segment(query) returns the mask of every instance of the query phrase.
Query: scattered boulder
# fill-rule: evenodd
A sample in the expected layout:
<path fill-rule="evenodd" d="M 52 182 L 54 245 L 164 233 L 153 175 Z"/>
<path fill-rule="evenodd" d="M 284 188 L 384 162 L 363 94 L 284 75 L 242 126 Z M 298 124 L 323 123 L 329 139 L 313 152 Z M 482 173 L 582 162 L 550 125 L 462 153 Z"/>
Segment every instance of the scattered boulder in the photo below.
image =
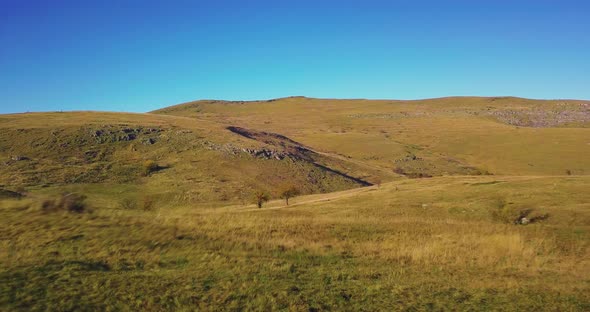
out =
<path fill-rule="evenodd" d="M 10 160 L 17 161 L 22 161 L 29 160 L 29 158 L 25 156 L 15 155 L 14 155 L 10 157 L 12 159 Z"/>
<path fill-rule="evenodd" d="M 156 143 L 156 140 L 153 138 L 147 138 L 143 140 L 142 141 L 141 143 L 145 145 L 152 145 Z"/>
<path fill-rule="evenodd" d="M 103 128 L 99 129 L 91 129 L 90 132 L 91 136 L 99 143 L 110 143 L 122 141 L 132 141 L 138 139 L 142 135 L 148 135 L 159 134 L 164 130 L 157 128 L 150 128 L 136 127 L 136 128 L 125 126 L 127 127 L 115 127 L 108 125 L 103 125 Z M 150 144 L 156 143 L 154 138 Z M 148 140 L 141 142 L 146 144 Z"/>
<path fill-rule="evenodd" d="M 136 134 L 132 133 L 128 133 L 128 134 L 120 136 L 119 137 L 119 141 L 131 141 L 136 139 Z"/>

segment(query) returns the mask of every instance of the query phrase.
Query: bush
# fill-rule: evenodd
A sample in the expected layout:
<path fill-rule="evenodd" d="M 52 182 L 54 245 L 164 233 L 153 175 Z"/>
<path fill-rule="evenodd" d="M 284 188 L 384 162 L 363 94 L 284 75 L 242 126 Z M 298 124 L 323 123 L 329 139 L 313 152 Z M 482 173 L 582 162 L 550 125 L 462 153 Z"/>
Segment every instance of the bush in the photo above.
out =
<path fill-rule="evenodd" d="M 12 199 L 12 198 L 16 199 L 20 199 L 24 196 L 23 193 L 17 191 L 13 191 L 2 189 L 0 187 L 0 199 Z"/>
<path fill-rule="evenodd" d="M 145 211 L 152 211 L 155 209 L 156 203 L 155 199 L 151 196 L 147 195 L 146 196 L 133 198 L 125 198 L 119 201 L 119 208 L 125 210 L 130 210 L 141 209 Z"/>
<path fill-rule="evenodd" d="M 80 194 L 72 193 L 66 193 L 61 195 L 59 199 L 50 199 L 42 201 L 41 206 L 42 211 L 47 212 L 68 211 L 66 212 L 81 213 L 87 211 L 87 206 L 85 202 L 86 196 Z"/>
<path fill-rule="evenodd" d="M 406 176 L 406 177 L 414 179 L 419 178 L 430 178 L 433 176 L 431 175 L 426 173 L 416 172 L 408 172 L 402 168 L 401 167 L 397 167 L 393 169 L 393 172 L 397 174 Z"/>
<path fill-rule="evenodd" d="M 161 168 L 160 167 L 155 161 L 149 160 L 144 162 L 142 167 L 143 173 L 142 171 L 143 176 L 148 176 L 152 173 L 157 171 Z"/>
<path fill-rule="evenodd" d="M 525 225 L 545 220 L 549 218 L 549 214 L 533 214 L 534 209 L 526 208 L 518 208 L 512 207 L 502 199 L 496 199 L 493 204 L 491 215 L 494 220 L 504 223 L 511 224 L 521 225 Z"/>
<path fill-rule="evenodd" d="M 393 172 L 400 175 L 406 175 L 405 170 L 404 172 L 403 168 L 397 167 L 393 169 Z"/>
<path fill-rule="evenodd" d="M 133 210 L 137 208 L 137 204 L 136 201 L 133 200 L 128 198 L 124 198 L 126 199 L 122 199 L 119 203 L 119 207 L 122 209 L 127 210 Z"/>
<path fill-rule="evenodd" d="M 509 206 L 509 205 L 504 199 L 500 198 L 493 199 L 493 201 L 490 213 L 493 219 L 500 222 L 505 223 L 512 223 L 517 217 L 517 212 L 515 212 L 513 208 Z"/>
<path fill-rule="evenodd" d="M 144 211 L 151 211 L 155 209 L 155 201 L 153 197 L 149 196 L 145 196 L 142 200 L 142 207 Z"/>
<path fill-rule="evenodd" d="M 20 194 L 22 195 L 20 196 L 25 196 L 25 195 L 27 192 L 25 187 L 21 186 L 20 186 L 16 188 L 15 191 L 16 192 Z"/>

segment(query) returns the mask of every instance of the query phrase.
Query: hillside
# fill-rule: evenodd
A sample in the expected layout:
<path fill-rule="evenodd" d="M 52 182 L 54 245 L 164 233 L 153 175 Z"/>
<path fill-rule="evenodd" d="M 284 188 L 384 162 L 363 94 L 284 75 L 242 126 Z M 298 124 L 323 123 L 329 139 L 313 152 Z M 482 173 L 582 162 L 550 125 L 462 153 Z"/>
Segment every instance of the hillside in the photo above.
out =
<path fill-rule="evenodd" d="M 153 194 L 164 202 L 238 202 L 249 200 L 252 192 L 262 190 L 276 197 L 281 188 L 296 184 L 303 193 L 330 192 L 371 184 L 359 178 L 349 176 L 338 170 L 343 166 L 343 161 L 309 151 L 302 152 L 296 149 L 284 147 L 283 141 L 293 144 L 288 138 L 280 137 L 270 144 L 255 140 L 246 139 L 214 121 L 196 120 L 189 118 L 148 114 L 130 114 L 87 112 L 70 112 L 66 113 L 37 113 L 0 116 L 0 157 L 3 161 L 0 167 L 0 187 L 11 189 L 61 188 L 74 185 L 94 184 L 110 190 L 133 193 Z M 147 175 L 143 164 L 148 161 L 154 161 L 159 167 Z M 373 170 L 369 174 L 389 176 L 394 175 Z"/>
<path fill-rule="evenodd" d="M 491 98 L 458 97 L 411 101 L 361 100 L 335 100 L 294 97 L 267 101 L 241 102 L 211 101 L 197 101 L 161 109 L 152 113 L 192 117 L 219 122 L 223 124 L 279 133 L 320 151 L 338 155 L 386 170 L 396 169 L 400 172 L 411 175 L 487 174 L 516 175 L 563 175 L 567 171 L 582 175 L 588 174 L 590 166 L 590 145 L 590 102 L 567 100 L 531 100 L 511 97 Z"/>
<path fill-rule="evenodd" d="M 590 102 L 570 100 L 543 101 L 508 97 L 459 97 L 409 101 L 375 100 L 339 100 L 292 97 L 265 101 L 237 102 L 207 100 L 186 103 L 143 114 L 95 112 L 61 112 L 0 115 L 0 310 L 145 310 L 198 310 L 383 311 L 395 308 L 410 311 L 434 310 L 507 311 L 590 311 Z M 293 185 L 300 192 L 286 204 L 281 192 Z M 258 209 L 253 197 L 261 191 L 271 199 Z"/>

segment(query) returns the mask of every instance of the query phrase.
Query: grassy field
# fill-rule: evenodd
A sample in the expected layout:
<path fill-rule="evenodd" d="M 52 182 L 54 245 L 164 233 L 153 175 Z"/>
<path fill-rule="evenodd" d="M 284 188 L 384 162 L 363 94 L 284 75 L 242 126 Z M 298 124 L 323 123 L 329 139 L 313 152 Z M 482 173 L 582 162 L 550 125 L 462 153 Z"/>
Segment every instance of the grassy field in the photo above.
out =
<path fill-rule="evenodd" d="M 40 310 L 118 309 L 178 310 L 189 309 L 236 310 L 242 309 L 341 310 L 437 309 L 506 310 L 586 310 L 590 307 L 590 198 L 588 177 L 453 177 L 407 180 L 338 193 L 297 197 L 289 207 L 276 200 L 260 210 L 252 205 L 209 208 L 186 206 L 160 208 L 150 211 L 98 207 L 91 213 L 74 214 L 64 212 L 44 213 L 28 207 L 28 199 L 5 201 L 2 210 L 1 303 L 6 309 Z M 534 208 L 533 214 L 550 214 L 545 222 L 526 225 L 515 225 L 497 217 L 495 213 L 504 204 L 513 212 Z M 108 201 L 112 194 L 95 195 L 94 202 Z"/>
<path fill-rule="evenodd" d="M 42 311 L 103 310 L 241 311 L 245 310 L 342 311 L 441 310 L 498 311 L 590 311 L 590 131 L 586 117 L 586 101 L 540 101 L 512 98 L 451 98 L 417 101 L 323 100 L 297 97 L 261 102 L 193 102 L 146 114 L 83 112 L 0 115 L 0 310 Z M 56 206 L 63 193 L 87 196 L 77 213 Z M 303 191 L 286 205 L 279 192 L 291 184 Z M 253 200 L 253 191 L 268 192 L 271 200 L 258 209 Z M 145 172 L 146 161 L 157 163 L 157 170 Z M 229 125 L 248 130 L 241 135 L 228 130 Z"/>

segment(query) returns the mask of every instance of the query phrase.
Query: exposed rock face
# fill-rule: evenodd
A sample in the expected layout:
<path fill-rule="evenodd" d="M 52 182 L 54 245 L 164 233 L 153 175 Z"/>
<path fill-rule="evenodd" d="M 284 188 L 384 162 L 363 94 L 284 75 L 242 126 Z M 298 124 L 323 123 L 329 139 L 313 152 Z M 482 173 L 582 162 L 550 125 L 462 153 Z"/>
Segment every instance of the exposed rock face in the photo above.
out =
<path fill-rule="evenodd" d="M 501 122 L 511 125 L 526 127 L 535 127 L 539 128 L 546 127 L 554 127 L 574 123 L 580 124 L 590 123 L 590 104 L 583 103 L 575 106 L 564 103 L 564 104 L 553 109 L 522 109 L 518 110 L 512 109 L 490 111 L 488 115 L 492 116 Z"/>
<path fill-rule="evenodd" d="M 232 132 L 251 139 L 276 147 L 273 149 L 251 150 L 246 149 L 245 152 L 257 157 L 282 159 L 287 157 L 292 159 L 299 160 L 313 161 L 312 157 L 314 153 L 312 150 L 302 144 L 282 135 L 274 133 L 254 131 L 239 127 L 231 126 L 226 128 Z"/>
<path fill-rule="evenodd" d="M 241 151 L 245 153 L 247 153 L 255 157 L 267 159 L 275 159 L 279 160 L 283 159 L 287 157 L 295 158 L 295 155 L 289 155 L 288 153 L 284 152 L 266 149 L 254 149 L 242 148 Z"/>
<path fill-rule="evenodd" d="M 269 160 L 272 159 L 281 160 L 285 158 L 295 160 L 300 160 L 300 158 L 295 155 L 282 151 L 264 148 L 253 149 L 247 148 L 239 148 L 232 144 L 218 144 L 208 141 L 204 141 L 203 144 L 206 149 L 210 150 L 214 150 L 223 151 L 228 154 L 232 155 L 236 155 L 245 154 L 252 157 Z"/>
<path fill-rule="evenodd" d="M 294 161 L 300 161 L 310 163 L 320 170 L 342 176 L 364 186 L 368 186 L 373 184 L 361 179 L 353 177 L 328 167 L 316 161 L 320 155 L 316 152 L 300 143 L 280 134 L 250 130 L 239 127 L 231 126 L 226 128 L 232 132 L 247 138 L 262 142 L 270 146 L 266 148 L 256 149 L 241 148 L 238 152 L 246 153 L 254 157 L 266 159 L 278 159 L 276 160 L 288 159 Z M 314 177 L 310 176 L 310 181 L 317 184 Z"/>

